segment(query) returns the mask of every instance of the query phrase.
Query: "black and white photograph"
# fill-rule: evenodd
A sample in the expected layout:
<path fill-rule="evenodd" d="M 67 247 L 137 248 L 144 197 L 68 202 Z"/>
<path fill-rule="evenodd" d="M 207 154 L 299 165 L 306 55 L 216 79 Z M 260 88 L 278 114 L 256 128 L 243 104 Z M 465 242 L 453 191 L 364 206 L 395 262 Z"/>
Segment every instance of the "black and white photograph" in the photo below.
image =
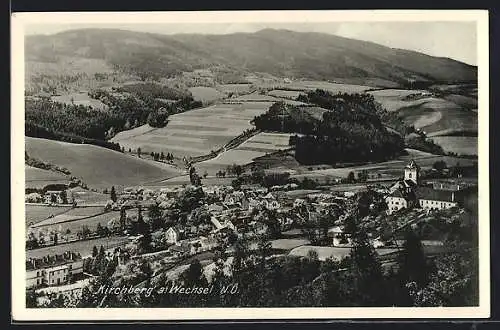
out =
<path fill-rule="evenodd" d="M 204 319 L 489 317 L 489 191 L 488 16 L 486 11 L 374 11 L 331 11 L 95 13 L 26 13 L 13 15 L 12 120 L 12 260 L 14 316 L 27 320 L 90 319 Z"/>

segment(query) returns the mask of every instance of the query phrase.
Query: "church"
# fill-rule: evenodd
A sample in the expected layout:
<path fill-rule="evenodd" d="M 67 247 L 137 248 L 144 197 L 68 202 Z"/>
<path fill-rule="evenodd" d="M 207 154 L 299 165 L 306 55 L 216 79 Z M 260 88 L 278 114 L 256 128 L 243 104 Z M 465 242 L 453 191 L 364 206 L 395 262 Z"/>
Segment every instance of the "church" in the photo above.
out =
<path fill-rule="evenodd" d="M 441 190 L 435 189 L 432 187 L 422 185 L 420 181 L 420 168 L 413 159 L 405 166 L 404 173 L 404 179 L 399 181 L 390 188 L 390 193 L 385 199 L 388 208 L 387 212 L 390 214 L 404 208 L 409 208 L 416 207 L 426 209 L 432 209 L 439 210 L 454 207 L 458 205 L 457 200 L 456 191 Z"/>

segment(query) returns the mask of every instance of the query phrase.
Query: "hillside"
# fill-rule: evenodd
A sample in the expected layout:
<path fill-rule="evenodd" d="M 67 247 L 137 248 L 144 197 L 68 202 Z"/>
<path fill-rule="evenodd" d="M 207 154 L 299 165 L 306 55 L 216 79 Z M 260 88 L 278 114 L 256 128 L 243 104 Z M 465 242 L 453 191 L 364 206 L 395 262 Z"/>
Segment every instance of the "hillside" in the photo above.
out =
<path fill-rule="evenodd" d="M 421 81 L 448 82 L 455 81 L 459 82 L 476 80 L 477 68 L 451 59 L 434 57 L 411 51 L 390 48 L 373 43 L 318 33 L 306 33 L 267 29 L 254 33 L 238 33 L 226 35 L 166 35 L 109 29 L 84 29 L 68 31 L 48 36 L 28 36 L 25 41 L 28 75 L 30 70 L 40 70 L 40 67 L 59 64 L 71 67 L 71 63 L 82 63 L 90 59 L 104 72 L 116 70 L 125 74 L 132 74 L 143 78 L 160 78 L 195 69 L 210 68 L 216 71 L 253 72 L 263 72 L 280 76 L 329 80 L 350 78 L 381 79 L 405 84 L 411 78 Z M 86 74 L 93 74 L 89 64 L 79 69 Z"/>
<path fill-rule="evenodd" d="M 126 155 L 108 149 L 86 144 L 74 144 L 50 140 L 27 137 L 25 139 L 26 151 L 30 156 L 56 165 L 64 167 L 70 170 L 72 176 L 80 177 L 91 188 L 96 188 L 101 189 L 108 188 L 114 185 L 118 187 L 122 186 L 137 185 L 150 181 L 159 180 L 175 176 L 178 172 L 164 164 L 156 163 Z"/>

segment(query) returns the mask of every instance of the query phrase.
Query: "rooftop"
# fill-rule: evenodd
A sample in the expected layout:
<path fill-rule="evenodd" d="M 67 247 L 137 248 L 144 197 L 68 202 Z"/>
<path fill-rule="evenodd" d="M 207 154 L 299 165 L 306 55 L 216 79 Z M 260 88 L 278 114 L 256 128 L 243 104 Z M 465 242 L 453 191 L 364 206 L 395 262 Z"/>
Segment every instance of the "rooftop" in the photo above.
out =
<path fill-rule="evenodd" d="M 59 255 L 48 255 L 44 257 L 40 258 L 30 258 L 26 260 L 26 270 L 30 270 L 43 269 L 63 265 L 75 261 L 83 259 L 80 254 L 74 252 L 68 251 L 64 253 Z"/>

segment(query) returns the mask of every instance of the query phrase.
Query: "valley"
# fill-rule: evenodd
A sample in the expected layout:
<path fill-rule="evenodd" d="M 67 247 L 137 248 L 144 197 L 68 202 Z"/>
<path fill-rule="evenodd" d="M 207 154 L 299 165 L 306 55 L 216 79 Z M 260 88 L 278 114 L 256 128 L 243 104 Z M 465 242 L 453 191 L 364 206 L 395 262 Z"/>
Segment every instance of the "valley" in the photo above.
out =
<path fill-rule="evenodd" d="M 26 38 L 25 145 L 25 211 L 27 268 L 37 269 L 37 264 L 50 262 L 49 256 L 60 255 L 80 264 L 85 277 L 138 287 L 175 279 L 198 281 L 199 277 L 214 280 L 215 268 L 224 280 L 237 273 L 248 295 L 258 289 L 252 287 L 259 264 L 267 279 L 280 283 L 274 275 L 291 276 L 281 294 L 299 287 L 313 287 L 322 277 L 347 271 L 356 244 L 364 244 L 383 275 L 390 278 L 408 228 L 420 231 L 433 255 L 444 254 L 446 240 L 470 242 L 477 215 L 478 137 L 477 68 L 457 61 L 331 35 L 267 29 L 258 32 L 221 35 L 165 35 L 109 29 L 84 29 Z M 62 285 L 38 281 L 30 286 L 58 291 Z M 104 308 L 121 304 L 108 297 L 99 297 Z M 182 299 L 166 303 L 176 307 L 191 306 Z M 237 306 L 259 306 L 260 301 L 239 302 Z M 222 299 L 205 305 L 237 304 Z M 432 204 L 427 204 L 423 191 L 429 192 Z M 272 264 L 277 273 L 267 273 L 266 267 Z M 339 277 L 344 287 L 352 279 Z"/>

